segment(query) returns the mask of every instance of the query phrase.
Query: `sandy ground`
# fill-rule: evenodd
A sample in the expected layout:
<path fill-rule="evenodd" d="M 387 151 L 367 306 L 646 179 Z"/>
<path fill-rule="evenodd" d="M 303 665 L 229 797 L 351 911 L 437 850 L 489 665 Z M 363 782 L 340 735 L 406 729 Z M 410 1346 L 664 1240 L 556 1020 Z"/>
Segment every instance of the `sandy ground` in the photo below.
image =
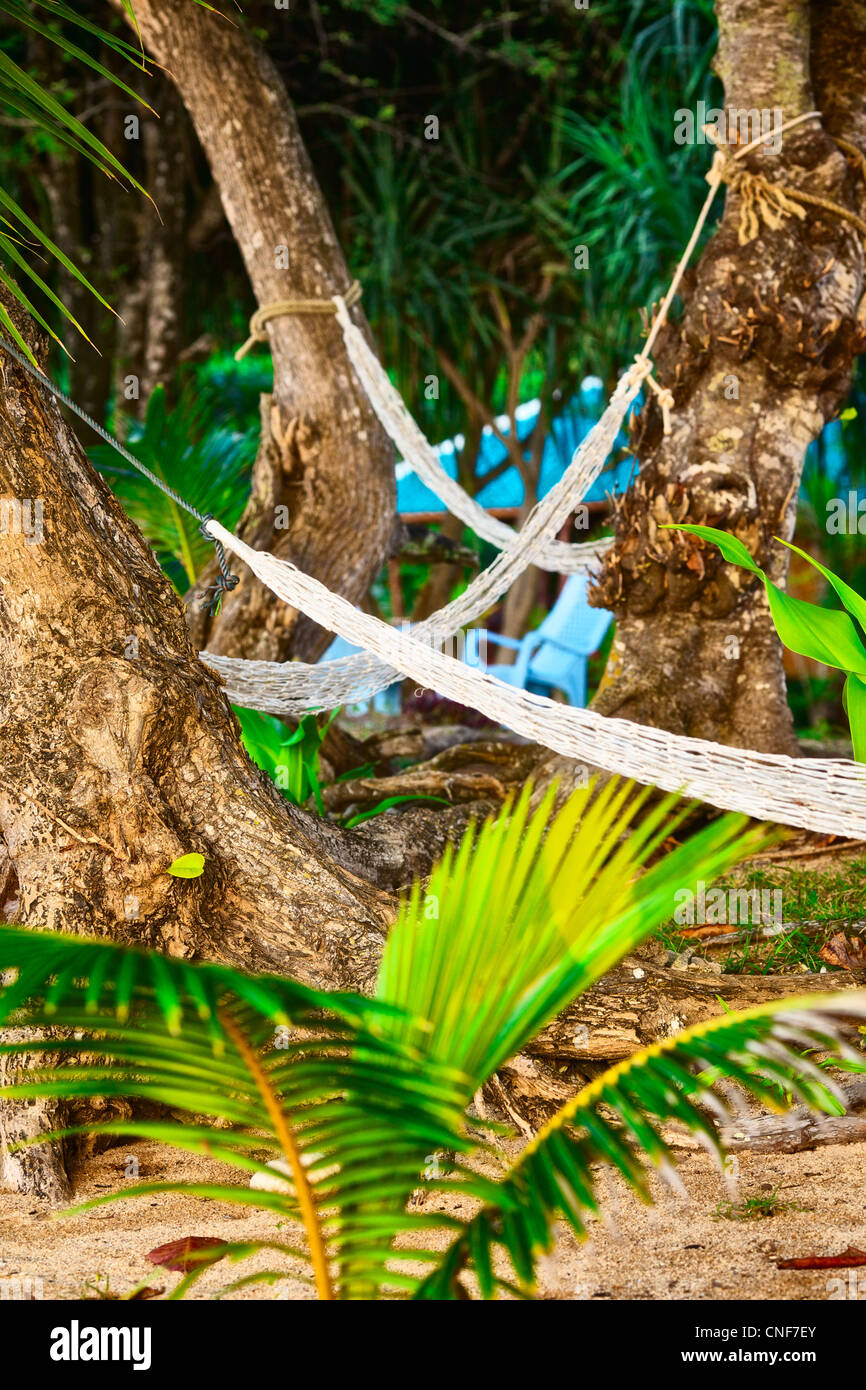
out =
<path fill-rule="evenodd" d="M 746 1299 L 821 1300 L 858 1293 L 866 1301 L 866 1270 L 848 1271 L 781 1271 L 776 1259 L 841 1252 L 850 1245 L 866 1249 L 866 1144 L 827 1146 L 796 1155 L 739 1155 L 739 1198 L 779 1189 L 779 1198 L 803 1208 L 747 1221 L 713 1218 L 729 1194 L 704 1152 L 684 1151 L 679 1164 L 687 1195 L 679 1198 L 660 1184 L 657 1205 L 647 1209 L 607 1172 L 601 1174 L 608 1223 L 593 1222 L 589 1241 L 579 1246 L 567 1231 L 542 1266 L 539 1293 L 548 1300 L 611 1300 Z M 181 1276 L 154 1268 L 145 1257 L 153 1247 L 191 1235 L 237 1240 L 252 1238 L 285 1239 L 273 1215 L 168 1194 L 134 1199 L 72 1217 L 55 1217 L 24 1197 L 0 1192 L 0 1279 L 38 1279 L 45 1299 L 77 1299 L 93 1295 L 88 1283 L 121 1295 L 146 1278 L 169 1294 Z M 133 1181 L 125 1176 L 129 1155 L 138 1156 L 141 1181 L 226 1179 L 220 1164 L 181 1154 L 154 1143 L 145 1143 L 108 1152 L 88 1162 L 76 1192 L 77 1200 L 97 1196 Z M 238 1276 L 274 1266 L 275 1257 L 262 1255 L 233 1267 L 224 1262 L 208 1271 L 190 1297 L 206 1298 Z M 296 1278 L 274 1285 L 254 1285 L 227 1296 L 247 1299 L 309 1299 L 313 1292 Z"/>

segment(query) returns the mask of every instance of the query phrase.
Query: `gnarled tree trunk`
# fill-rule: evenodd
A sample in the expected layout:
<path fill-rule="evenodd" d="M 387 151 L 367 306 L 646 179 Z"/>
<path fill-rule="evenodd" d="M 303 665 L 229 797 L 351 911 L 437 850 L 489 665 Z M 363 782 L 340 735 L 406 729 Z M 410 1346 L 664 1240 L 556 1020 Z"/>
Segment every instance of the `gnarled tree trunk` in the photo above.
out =
<path fill-rule="evenodd" d="M 737 241 L 742 198 L 729 189 L 724 217 L 687 287 L 682 322 L 663 331 L 656 357 L 658 381 L 675 393 L 672 434 L 665 438 L 653 398 L 636 423 L 634 442 L 641 461 L 639 481 L 617 510 L 616 547 L 605 564 L 596 600 L 617 613 L 616 637 L 595 709 L 673 731 L 767 751 L 796 752 L 781 655 L 761 584 L 690 538 L 659 529 L 663 522 L 707 523 L 739 535 L 776 583 L 785 581 L 788 552 L 772 539 L 793 535 L 798 487 L 806 449 L 846 396 L 854 356 L 864 348 L 864 249 L 856 227 L 811 206 L 804 222 L 790 216 L 776 232 L 762 224 L 758 237 L 744 246 Z M 745 158 L 749 170 L 862 213 L 866 204 L 863 164 L 848 159 L 833 139 L 840 136 L 866 152 L 866 6 L 862 0 L 716 0 L 720 34 L 716 66 L 725 86 L 726 110 L 781 109 L 785 120 L 819 107 L 824 117 L 784 134 L 779 157 L 759 151 Z"/>
<path fill-rule="evenodd" d="M 342 832 L 289 806 L 243 752 L 237 725 L 217 679 L 197 661 L 180 605 L 144 540 L 86 458 L 53 401 L 8 356 L 0 354 L 0 900 L 6 920 L 132 941 L 178 956 L 220 959 L 253 969 L 278 969 L 315 984 L 365 988 L 374 976 L 393 901 L 372 884 L 378 858 L 375 841 Z M 62 1154 L 40 1149 L 41 1155 L 7 1165 L 6 1177 L 55 1195 L 63 1190 Z M 6 1140 L 48 1128 L 40 1106 L 3 1107 Z M 165 872 L 176 857 L 194 850 L 205 855 L 204 874 L 196 880 L 180 880 Z M 4 291 L 4 302 L 32 342 L 26 323 Z"/>
<path fill-rule="evenodd" d="M 259 305 L 288 298 L 327 299 L 349 288 L 349 273 L 301 137 L 289 97 L 271 61 L 237 16 L 233 22 L 186 0 L 140 0 L 134 10 L 147 50 L 169 69 L 209 161 Z M 395 521 L 394 452 L 347 360 L 339 327 L 332 316 L 296 315 L 275 318 L 267 324 L 274 364 L 274 391 L 263 403 L 263 433 L 254 472 L 252 496 L 238 529 L 245 542 L 287 558 L 344 596 L 359 601 L 388 552 Z M 199 613 L 195 596 L 216 577 L 207 571 L 189 605 L 189 620 L 196 645 L 220 653 L 265 660 L 316 659 L 329 640 L 316 624 L 282 605 L 241 566 L 242 581 L 213 619 Z M 352 316 L 363 325 L 362 310 L 355 308 Z"/>

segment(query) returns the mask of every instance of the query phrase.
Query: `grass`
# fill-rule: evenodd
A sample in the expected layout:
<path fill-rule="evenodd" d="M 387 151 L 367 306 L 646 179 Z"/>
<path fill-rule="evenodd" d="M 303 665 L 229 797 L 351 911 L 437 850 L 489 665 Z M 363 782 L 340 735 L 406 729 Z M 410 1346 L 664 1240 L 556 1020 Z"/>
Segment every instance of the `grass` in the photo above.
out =
<path fill-rule="evenodd" d="M 808 1211 L 812 1209 L 797 1202 L 781 1200 L 778 1195 L 780 1188 L 776 1187 L 772 1192 L 761 1195 L 755 1195 L 738 1202 L 720 1200 L 713 1215 L 714 1220 L 726 1220 L 743 1221 L 764 1219 L 790 1211 Z"/>
<path fill-rule="evenodd" d="M 826 929 L 811 932 L 802 928 L 796 928 L 777 938 L 760 938 L 732 943 L 722 963 L 723 974 L 745 974 L 760 975 L 811 972 L 820 972 L 821 968 L 832 969 L 820 957 L 819 952 L 833 931 L 829 923 Z"/>
<path fill-rule="evenodd" d="M 833 921 L 866 919 L 866 854 L 855 859 L 841 860 L 837 869 L 823 871 L 781 864 L 765 867 L 760 862 L 731 879 L 731 886 L 764 889 L 780 889 L 783 896 L 785 921 Z M 734 885 L 733 878 L 738 876 L 739 881 Z M 721 886 L 728 886 L 724 880 Z"/>
<path fill-rule="evenodd" d="M 782 935 L 771 937 L 756 936 L 732 942 L 721 961 L 724 974 L 786 974 L 836 969 L 826 965 L 818 953 L 841 923 L 866 922 L 866 858 L 865 854 L 854 858 L 840 858 L 832 868 L 816 869 L 791 863 L 756 861 L 741 867 L 714 886 L 724 889 L 742 889 L 781 894 L 783 921 L 791 927 Z M 688 945 L 699 955 L 702 949 L 700 940 L 683 935 L 678 924 L 671 919 L 657 933 L 665 946 L 679 953 Z M 719 924 L 718 935 L 747 928 L 754 924 L 733 923 L 728 927 Z M 756 932 L 765 924 L 754 923 Z"/>

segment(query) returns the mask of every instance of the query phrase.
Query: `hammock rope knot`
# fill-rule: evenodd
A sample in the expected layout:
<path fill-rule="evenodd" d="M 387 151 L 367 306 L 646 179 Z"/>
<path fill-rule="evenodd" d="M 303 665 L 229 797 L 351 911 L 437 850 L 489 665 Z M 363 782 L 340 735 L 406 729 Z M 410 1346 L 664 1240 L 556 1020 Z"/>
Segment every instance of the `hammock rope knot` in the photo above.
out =
<path fill-rule="evenodd" d="M 201 596 L 199 606 L 200 610 L 214 616 L 218 613 L 224 594 L 234 589 L 239 584 L 239 576 L 231 571 L 222 541 L 215 537 L 208 528 L 209 523 L 214 520 L 213 515 L 209 513 L 202 516 L 198 529 L 204 538 L 214 544 L 219 571 L 216 582 L 204 590 Z"/>
<path fill-rule="evenodd" d="M 738 242 L 743 247 L 758 238 L 762 223 L 774 231 L 779 230 L 785 220 L 793 216 L 802 221 L 806 220 L 806 206 L 817 207 L 850 224 L 866 238 L 866 222 L 855 213 L 832 200 L 773 180 L 749 170 L 723 149 L 717 149 L 707 181 L 713 183 L 726 182 L 742 199 L 738 229 Z"/>
<path fill-rule="evenodd" d="M 244 344 L 235 352 L 235 361 L 244 358 L 255 345 L 269 340 L 265 325 L 272 319 L 288 315 L 338 315 L 340 304 L 349 308 L 361 299 L 362 289 L 359 280 L 354 280 L 343 297 L 338 295 L 327 299 L 290 298 L 268 302 L 256 309 L 249 322 L 249 336 Z"/>

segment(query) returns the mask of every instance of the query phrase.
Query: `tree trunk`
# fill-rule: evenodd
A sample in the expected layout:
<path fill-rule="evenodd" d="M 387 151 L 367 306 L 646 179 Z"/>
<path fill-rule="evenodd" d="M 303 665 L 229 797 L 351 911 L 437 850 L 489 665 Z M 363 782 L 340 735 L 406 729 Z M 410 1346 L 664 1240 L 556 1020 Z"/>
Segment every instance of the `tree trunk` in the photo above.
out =
<path fill-rule="evenodd" d="M 864 348 L 864 260 L 861 236 L 853 226 L 820 209 L 808 207 L 805 222 L 791 216 L 774 232 L 762 223 L 757 238 L 742 246 L 737 242 L 742 198 L 729 189 L 723 219 L 686 288 L 683 320 L 663 331 L 655 357 L 658 381 L 675 393 L 672 434 L 665 438 L 654 398 L 636 420 L 633 442 L 642 464 L 637 484 L 617 508 L 615 548 L 605 564 L 595 598 L 617 614 L 616 635 L 596 710 L 682 733 L 764 751 L 796 752 L 781 655 L 761 583 L 689 538 L 659 529 L 662 522 L 707 523 L 738 535 L 776 583 L 785 581 L 788 552 L 772 539 L 793 535 L 799 481 L 806 448 L 844 401 L 855 355 Z M 824 118 L 787 132 L 778 158 L 759 150 L 744 161 L 751 171 L 831 200 L 862 215 L 866 194 L 862 171 L 833 142 L 836 135 L 866 151 L 866 86 L 860 61 L 866 42 L 866 5 L 860 0 L 813 4 L 800 0 L 717 0 L 720 36 L 716 67 L 724 83 L 727 109 L 782 109 L 784 120 L 818 107 Z"/>
<path fill-rule="evenodd" d="M 147 118 L 142 122 L 142 131 L 147 175 L 146 184 L 156 204 L 156 209 L 146 205 L 141 230 L 145 288 L 144 311 L 143 356 L 139 366 L 141 377 L 137 414 L 144 419 L 150 397 L 157 386 L 170 387 L 181 346 L 181 319 L 187 212 L 186 202 L 189 179 L 189 162 L 187 155 L 186 115 L 175 88 L 168 80 L 160 79 L 157 93 L 152 94 L 153 105 L 159 110 L 160 119 Z"/>
<path fill-rule="evenodd" d="M 231 22 L 186 0 L 142 0 L 134 9 L 146 48 L 169 69 L 209 161 L 259 305 L 291 297 L 326 299 L 349 288 L 349 273 L 302 141 L 290 100 L 270 59 L 237 17 Z M 331 315 L 296 315 L 275 318 L 267 324 L 274 363 L 274 392 L 263 404 L 263 432 L 250 501 L 238 529 L 245 542 L 287 558 L 344 596 L 359 601 L 388 552 L 395 516 L 394 453 L 349 365 L 338 324 Z M 191 595 L 189 620 L 195 643 L 214 652 L 267 660 L 316 659 L 329 640 L 318 626 L 280 603 L 241 566 L 241 581 L 214 619 L 203 616 Z M 203 576 L 197 591 L 214 581 L 210 571 Z M 352 315 L 363 324 L 363 314 L 356 307 Z"/>
<path fill-rule="evenodd" d="M 237 725 L 216 678 L 198 662 L 178 602 L 150 550 L 85 456 L 57 408 L 16 364 L 4 357 L 0 366 L 0 498 L 4 499 L 0 554 L 0 891 L 5 917 L 36 926 L 134 941 L 177 956 L 225 960 L 250 969 L 276 969 L 320 986 L 366 988 L 374 977 L 393 900 L 371 884 L 379 857 L 375 840 L 339 831 L 289 806 L 243 752 Z M 34 1189 L 56 1194 L 63 1186 L 62 1157 L 53 1150 L 18 1173 Z M 41 1107 L 4 1107 L 6 1137 L 45 1129 Z M 205 855 L 205 873 L 197 880 L 179 880 L 165 872 L 176 857 L 194 850 Z M 34 334 L 4 291 L 4 302 L 31 343 Z"/>

